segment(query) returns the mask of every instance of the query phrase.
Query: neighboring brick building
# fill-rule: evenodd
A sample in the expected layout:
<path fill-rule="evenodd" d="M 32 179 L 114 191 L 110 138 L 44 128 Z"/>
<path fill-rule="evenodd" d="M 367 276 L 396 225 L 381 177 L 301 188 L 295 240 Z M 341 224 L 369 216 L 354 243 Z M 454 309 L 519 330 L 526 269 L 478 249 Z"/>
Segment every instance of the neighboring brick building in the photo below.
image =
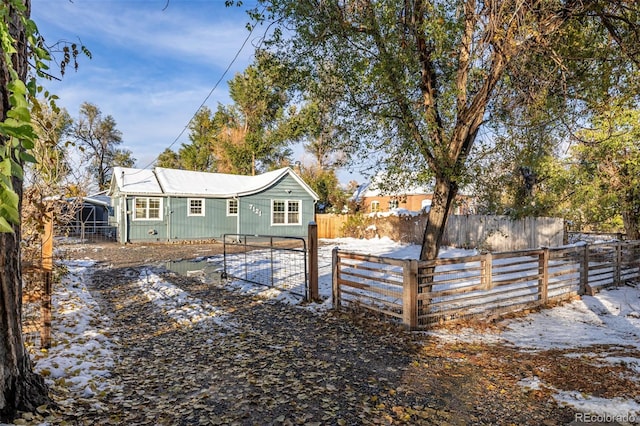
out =
<path fill-rule="evenodd" d="M 433 196 L 433 192 L 431 187 L 421 187 L 411 188 L 396 194 L 388 194 L 378 189 L 376 183 L 372 182 L 361 185 L 352 196 L 352 200 L 357 204 L 360 211 L 364 213 L 382 213 L 400 209 L 411 211 L 419 211 L 430 208 Z M 475 212 L 472 197 L 468 195 L 458 194 L 454 214 L 472 214 Z"/>

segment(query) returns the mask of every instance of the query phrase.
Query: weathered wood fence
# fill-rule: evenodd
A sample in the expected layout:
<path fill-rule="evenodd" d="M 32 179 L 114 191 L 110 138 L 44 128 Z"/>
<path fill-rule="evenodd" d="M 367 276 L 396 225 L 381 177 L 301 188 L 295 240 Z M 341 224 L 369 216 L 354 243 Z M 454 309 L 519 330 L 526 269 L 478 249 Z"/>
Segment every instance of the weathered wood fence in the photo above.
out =
<path fill-rule="evenodd" d="M 442 244 L 455 247 L 474 248 L 490 251 L 506 251 L 545 246 L 562 246 L 565 242 L 564 221 L 560 218 L 531 217 L 515 220 L 506 216 L 484 215 L 451 215 L 448 220 Z M 426 214 L 394 216 L 376 216 L 362 215 L 357 226 L 347 226 L 350 215 L 318 214 L 316 218 L 319 238 L 358 237 L 388 237 L 399 242 L 421 244 L 427 218 Z"/>
<path fill-rule="evenodd" d="M 426 261 L 399 259 L 358 254 L 333 249 L 333 303 L 335 308 L 348 305 L 361 307 L 400 321 L 410 329 L 425 328 L 435 323 L 474 318 L 495 318 L 501 315 L 562 301 L 583 294 L 592 294 L 601 288 L 640 280 L 640 240 L 559 248 L 548 248 L 483 254 L 472 256 Z"/>
<path fill-rule="evenodd" d="M 39 334 L 41 348 L 49 348 L 51 344 L 52 306 L 53 262 L 53 221 L 51 215 L 47 215 L 44 226 L 44 232 L 42 236 L 41 255 L 40 264 L 22 264 L 22 317 L 23 333 L 28 337 L 33 334 Z"/>

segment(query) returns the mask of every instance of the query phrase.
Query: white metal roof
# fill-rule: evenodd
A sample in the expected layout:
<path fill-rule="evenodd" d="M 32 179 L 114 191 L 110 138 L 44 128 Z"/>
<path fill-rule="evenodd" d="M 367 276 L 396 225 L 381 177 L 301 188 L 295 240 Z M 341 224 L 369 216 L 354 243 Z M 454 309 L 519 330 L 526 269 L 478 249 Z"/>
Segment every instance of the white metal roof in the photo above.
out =
<path fill-rule="evenodd" d="M 118 190 L 123 193 L 148 194 L 162 194 L 162 190 L 157 180 L 153 170 L 118 167 L 114 167 L 113 173 L 111 193 L 113 193 L 113 181 L 117 186 Z"/>
<path fill-rule="evenodd" d="M 196 196 L 226 198 L 254 194 L 270 187 L 287 174 L 293 177 L 314 199 L 318 199 L 317 194 L 298 176 L 288 167 L 254 176 L 237 175 L 181 170 L 156 167 L 154 170 L 115 167 L 113 174 L 118 190 L 123 193 L 134 194 L 158 194 L 178 196 Z"/>

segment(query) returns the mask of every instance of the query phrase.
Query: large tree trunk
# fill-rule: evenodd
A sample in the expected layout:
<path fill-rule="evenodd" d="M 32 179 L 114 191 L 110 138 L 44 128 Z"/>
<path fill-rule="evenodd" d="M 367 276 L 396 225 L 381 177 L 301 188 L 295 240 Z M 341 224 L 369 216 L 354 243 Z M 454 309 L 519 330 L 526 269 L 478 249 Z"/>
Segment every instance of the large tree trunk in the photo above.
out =
<path fill-rule="evenodd" d="M 32 371 L 30 359 L 23 342 L 21 323 L 22 300 L 21 257 L 20 248 L 21 230 L 20 225 L 13 225 L 14 233 L 0 233 L 0 315 L 0 421 L 12 421 L 17 411 L 34 411 L 36 407 L 50 401 L 43 379 Z M 25 30 L 19 18 L 19 13 L 4 2 L 2 7 L 8 7 L 11 20 L 9 26 L 12 36 L 17 42 L 17 53 L 13 55 L 13 66 L 22 80 L 26 79 L 27 70 L 27 56 Z M 3 56 L 0 56 L 0 120 L 5 121 L 10 106 L 8 100 L 7 84 L 10 80 L 8 70 L 9 65 L 4 62 Z M 13 188 L 21 200 L 22 194 L 22 180 L 12 178 Z M 30 0 L 23 0 L 27 8 L 27 17 L 30 10 Z M 6 139 L 0 136 L 0 145 L 7 143 Z"/>
<path fill-rule="evenodd" d="M 438 257 L 439 250 L 445 230 L 447 219 L 452 209 L 458 190 L 458 185 L 454 182 L 444 177 L 437 177 L 436 179 L 433 198 L 426 225 L 423 237 L 423 241 L 420 256 L 420 260 L 432 260 Z"/>
<path fill-rule="evenodd" d="M 23 343 L 21 323 L 21 310 L 22 288 L 20 262 L 20 249 L 19 245 L 20 229 L 16 225 L 14 234 L 0 233 L 0 264 L 4 266 L 0 274 L 0 290 L 2 298 L 0 309 L 0 418 L 3 422 L 12 420 L 18 410 L 23 411 L 34 411 L 36 407 L 49 402 L 47 389 L 42 378 L 33 372 L 29 356 Z"/>

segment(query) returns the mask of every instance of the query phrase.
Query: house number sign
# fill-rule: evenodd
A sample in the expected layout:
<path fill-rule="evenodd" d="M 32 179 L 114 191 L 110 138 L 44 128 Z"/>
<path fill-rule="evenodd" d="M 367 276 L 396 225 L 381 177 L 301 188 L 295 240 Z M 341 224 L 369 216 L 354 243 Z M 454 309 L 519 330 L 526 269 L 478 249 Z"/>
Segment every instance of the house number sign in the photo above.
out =
<path fill-rule="evenodd" d="M 263 215 L 262 214 L 261 210 L 252 204 L 249 204 L 248 206 L 249 210 L 250 210 L 255 214 L 259 216 Z"/>

